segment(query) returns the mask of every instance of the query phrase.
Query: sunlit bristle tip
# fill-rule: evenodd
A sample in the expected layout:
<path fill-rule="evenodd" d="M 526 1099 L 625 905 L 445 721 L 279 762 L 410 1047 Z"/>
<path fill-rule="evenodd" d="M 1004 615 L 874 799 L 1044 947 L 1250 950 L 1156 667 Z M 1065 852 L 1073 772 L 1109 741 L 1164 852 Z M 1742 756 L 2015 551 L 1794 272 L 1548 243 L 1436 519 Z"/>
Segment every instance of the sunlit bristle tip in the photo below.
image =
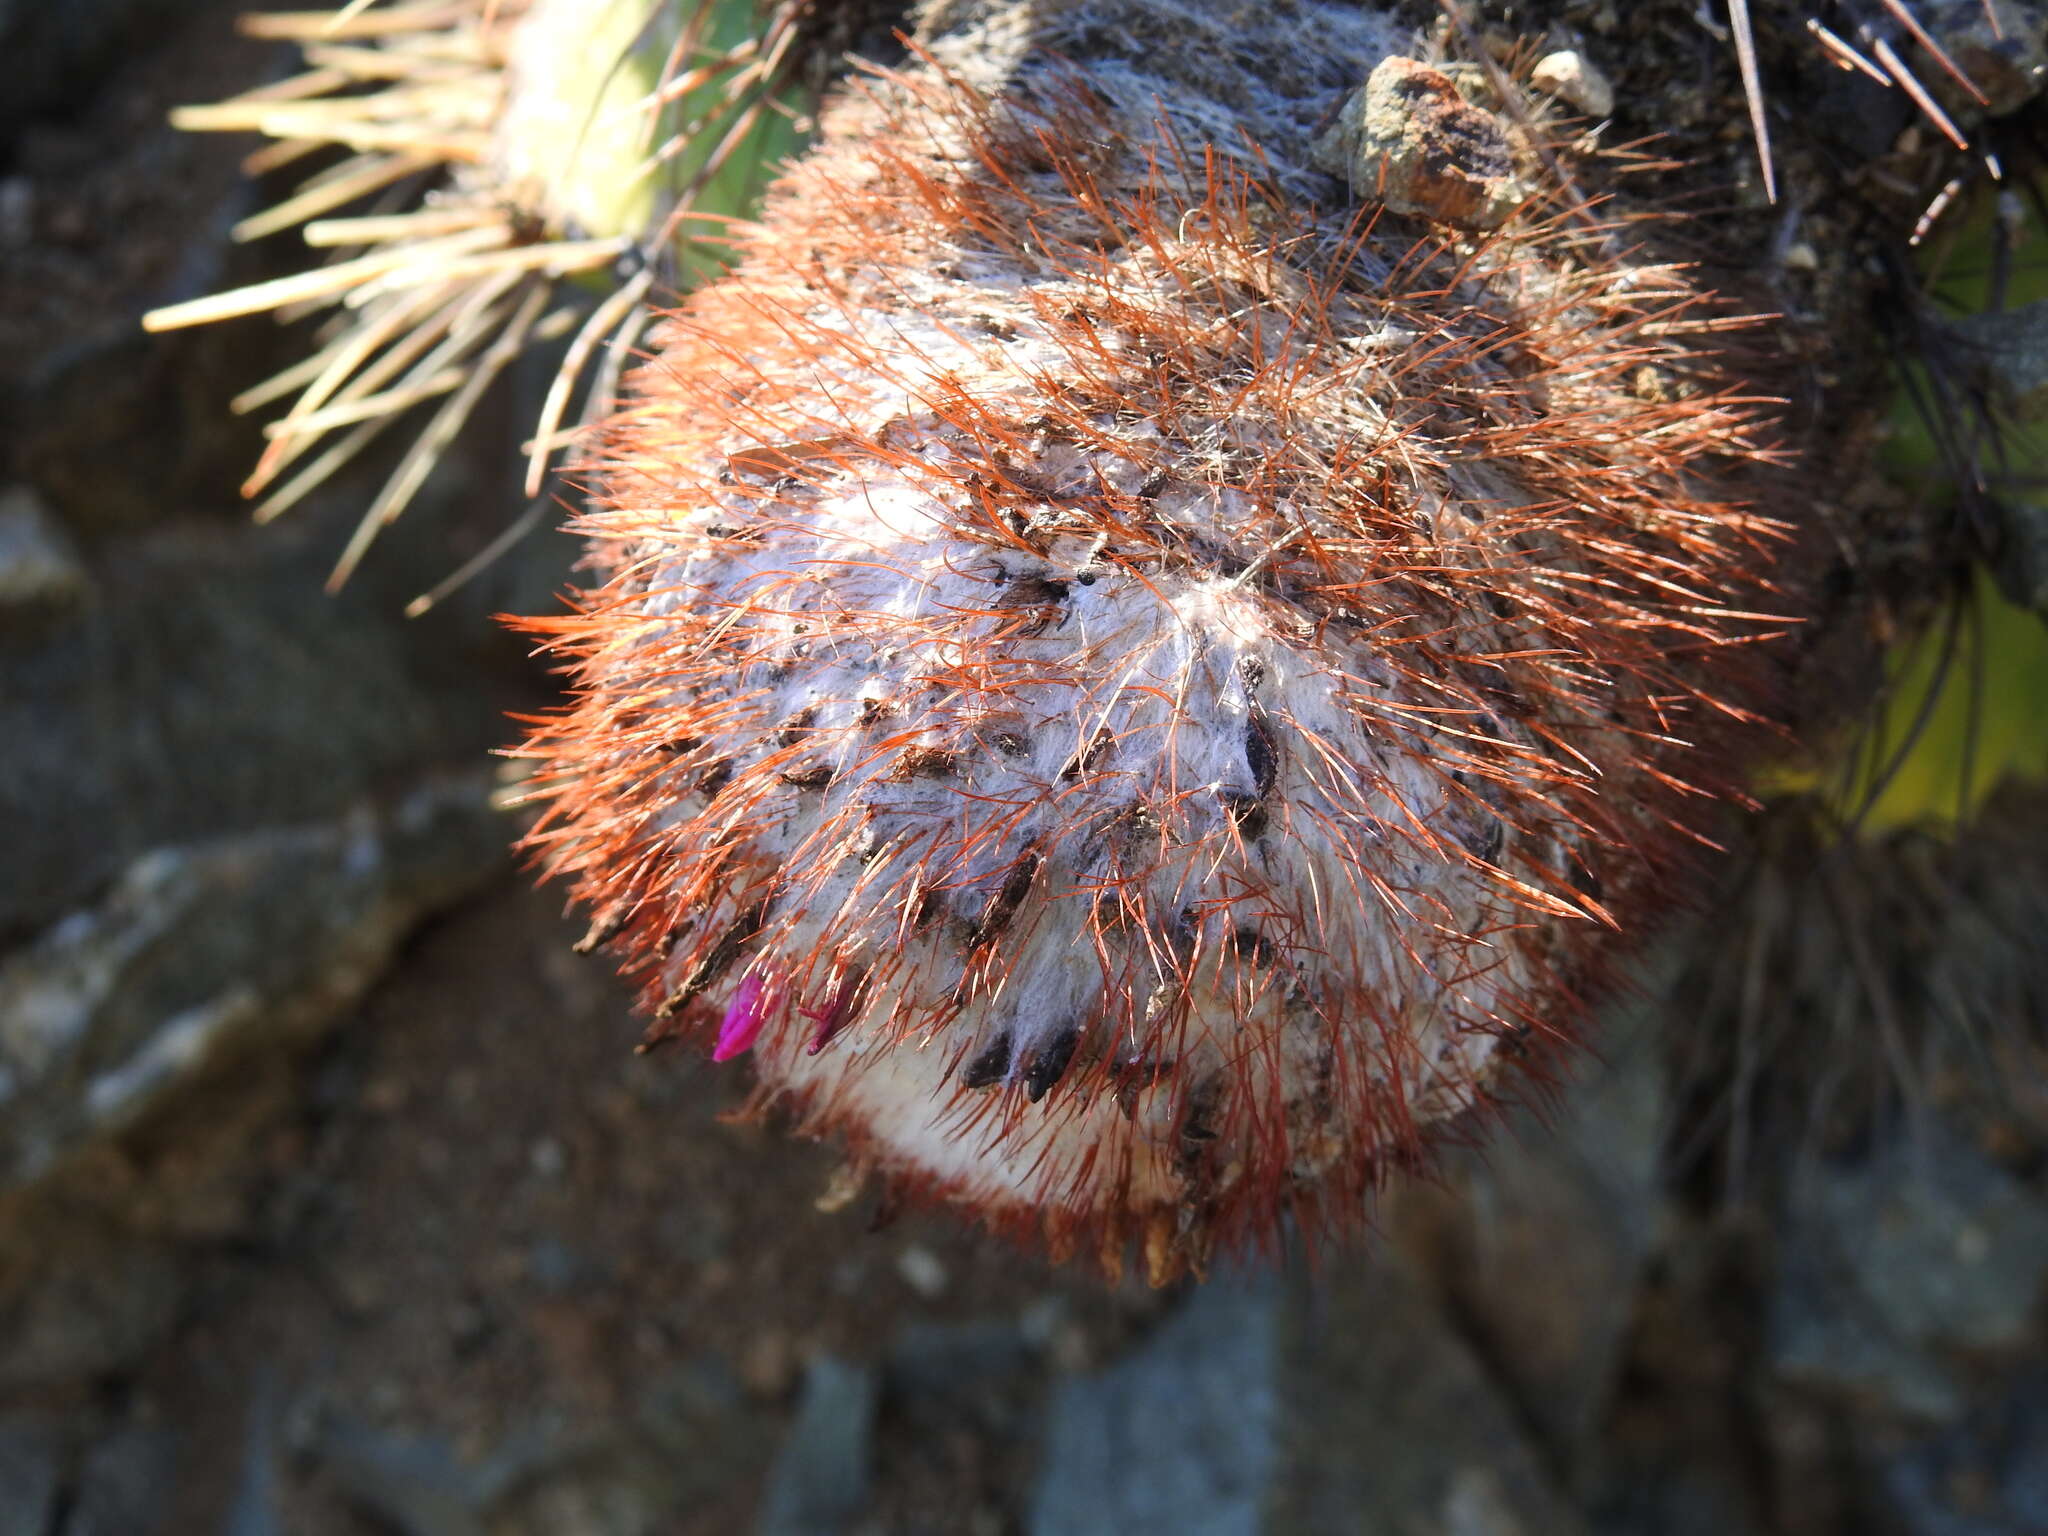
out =
<path fill-rule="evenodd" d="M 308 247 L 334 254 L 324 266 L 151 312 L 144 324 L 159 331 L 269 311 L 288 321 L 324 312 L 313 355 L 241 395 L 235 409 L 252 412 L 291 397 L 244 489 L 265 521 L 301 501 L 417 406 L 433 410 L 364 517 L 334 572 L 343 581 L 379 530 L 403 511 L 498 375 L 528 347 L 575 332 L 529 442 L 528 496 L 539 493 L 548 467 L 613 400 L 617 378 L 646 325 L 646 301 L 659 283 L 675 289 L 716 268 L 725 222 L 748 208 L 769 167 L 797 142 L 781 94 L 812 0 L 436 0 L 430 3 L 349 4 L 338 11 L 249 15 L 245 31 L 298 44 L 304 71 L 219 104 L 179 109 L 173 121 L 185 130 L 263 133 L 274 141 L 251 170 L 304 162 L 316 168 L 283 200 L 235 226 L 240 241 L 298 229 Z M 563 429 L 583 383 L 584 419 Z"/>

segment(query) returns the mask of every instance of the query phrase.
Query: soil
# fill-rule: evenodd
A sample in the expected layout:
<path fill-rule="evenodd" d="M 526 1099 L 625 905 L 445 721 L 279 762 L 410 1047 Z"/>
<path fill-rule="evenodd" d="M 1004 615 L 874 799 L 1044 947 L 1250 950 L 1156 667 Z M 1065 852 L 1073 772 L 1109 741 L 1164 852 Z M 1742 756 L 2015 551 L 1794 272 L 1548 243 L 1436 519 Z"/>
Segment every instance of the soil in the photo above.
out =
<path fill-rule="evenodd" d="M 821 1353 L 873 1364 L 905 1324 L 1034 1314 L 1071 1365 L 1103 1358 L 1166 1302 L 1137 1284 L 1115 1291 L 937 1219 L 913 1216 L 879 1225 L 872 1192 L 829 1215 L 815 1208 L 836 1172 L 831 1151 L 720 1117 L 744 1096 L 743 1075 L 665 1054 L 637 1055 L 624 992 L 568 948 L 578 934 L 547 897 L 514 882 L 427 932 L 365 1013 L 344 1025 L 319 1065 L 304 1116 L 273 1133 L 274 1180 L 245 1237 L 208 1261 L 203 1300 L 183 1336 L 133 1382 L 138 1413 L 178 1427 L 195 1452 L 176 1530 L 202 1530 L 248 1472 L 250 1392 L 279 1391 L 316 1452 L 325 1411 L 367 1412 L 369 1430 L 443 1438 L 457 1459 L 479 1464 L 522 1436 L 540 1436 L 531 1477 L 588 1458 L 665 1453 L 661 1395 L 692 1374 L 740 1389 L 682 1456 L 718 1460 L 686 1469 L 701 1502 L 672 1530 L 694 1536 L 744 1529 L 807 1360 Z M 938 1444 L 893 1446 L 889 1530 L 950 1529 L 918 1519 L 987 1501 L 988 1467 L 1009 1453 L 961 1425 Z M 278 1528 L 308 1536 L 374 1531 L 322 1457 L 300 1456 L 282 1492 Z"/>

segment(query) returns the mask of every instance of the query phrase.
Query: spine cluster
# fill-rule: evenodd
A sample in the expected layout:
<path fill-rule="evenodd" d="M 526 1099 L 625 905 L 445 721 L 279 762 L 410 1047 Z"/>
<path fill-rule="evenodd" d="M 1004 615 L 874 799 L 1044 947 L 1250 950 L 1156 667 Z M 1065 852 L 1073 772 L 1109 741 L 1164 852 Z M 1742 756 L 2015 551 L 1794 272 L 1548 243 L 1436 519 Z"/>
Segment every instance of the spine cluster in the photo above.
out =
<path fill-rule="evenodd" d="M 1778 535 L 1727 488 L 1758 459 L 1752 412 L 1694 345 L 1706 313 L 1680 271 L 1632 253 L 1643 230 L 1590 210 L 1525 123 L 1514 135 L 1536 193 L 1487 236 L 1395 215 L 1313 167 L 1314 142 L 1389 49 L 1385 25 L 1352 8 L 1283 4 L 1255 23 L 1192 0 L 1166 42 L 1068 5 L 1038 38 L 935 26 L 912 68 L 869 74 L 824 117 L 821 145 L 779 185 L 735 272 L 671 315 L 606 439 L 585 529 L 601 581 L 567 616 L 530 622 L 573 667 L 574 704 L 535 728 L 536 849 L 640 985 L 653 1028 L 753 1062 L 760 1094 L 895 1183 L 1116 1267 L 1133 1247 L 1158 1281 L 1296 1215 L 1355 1223 L 1372 1180 L 1567 1046 L 1613 929 L 1640 929 L 1743 721 L 1735 650 L 1771 627 L 1752 610 Z"/>

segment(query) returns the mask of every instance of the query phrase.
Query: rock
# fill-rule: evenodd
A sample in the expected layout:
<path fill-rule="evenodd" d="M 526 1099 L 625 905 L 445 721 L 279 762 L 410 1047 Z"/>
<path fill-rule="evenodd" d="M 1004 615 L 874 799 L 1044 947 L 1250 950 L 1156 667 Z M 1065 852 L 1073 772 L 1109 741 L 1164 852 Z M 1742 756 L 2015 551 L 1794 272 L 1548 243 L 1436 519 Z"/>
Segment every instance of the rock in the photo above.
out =
<path fill-rule="evenodd" d="M 1984 105 L 1954 89 L 1943 71 L 1930 67 L 1921 77 L 1935 84 L 1960 109 L 1973 116 L 1972 108 L 1998 117 L 2016 110 L 2038 95 L 2048 71 L 2048 14 L 2041 5 L 2017 0 L 1922 0 L 1913 7 L 1915 17 L 1959 70 L 1989 100 Z"/>
<path fill-rule="evenodd" d="M 331 598 L 320 587 L 333 547 L 315 520 L 234 538 L 212 531 L 131 540 L 96 556 L 91 598 L 10 651 L 0 698 L 0 824 L 6 825 L 6 858 L 0 858 L 0 943 L 16 941 L 90 901 L 147 851 L 253 829 L 300 825 L 343 815 L 350 805 L 446 763 L 477 764 L 507 734 L 501 711 L 526 699 L 516 644 L 475 613 L 438 612 L 410 625 L 398 613 L 418 578 L 379 567 L 372 580 Z"/>
<path fill-rule="evenodd" d="M 1993 386 L 2021 416 L 2033 421 L 2048 416 L 2048 300 L 2035 300 L 2012 309 L 1951 318 L 1946 325 L 1974 350 Z"/>
<path fill-rule="evenodd" d="M 669 1453 L 681 1458 L 708 1448 L 715 1453 L 728 1448 L 720 1443 L 719 1430 L 746 1421 L 751 1410 L 746 1390 L 729 1364 L 720 1356 L 709 1355 L 664 1372 L 646 1390 L 638 1414 L 647 1434 Z"/>
<path fill-rule="evenodd" d="M 927 1300 L 934 1300 L 943 1295 L 948 1286 L 949 1277 L 943 1262 L 926 1247 L 912 1243 L 897 1254 L 896 1269 L 905 1282 L 916 1294 Z"/>
<path fill-rule="evenodd" d="M 84 597 L 89 582 L 71 542 L 30 487 L 18 486 L 0 490 L 0 630 L 29 618 L 75 606 Z"/>
<path fill-rule="evenodd" d="M 274 79 L 287 63 L 285 48 L 234 31 L 234 0 L 77 0 L 21 7 L 22 22 L 0 47 L 11 73 L 0 103 L 0 150 L 15 190 L 7 199 L 19 239 L 0 242 L 0 416 L 6 416 L 9 469 L 35 485 L 56 517 L 89 543 L 102 532 L 156 528 L 200 503 L 231 510 L 233 485 L 261 445 L 256 423 L 228 410 L 232 397 L 290 360 L 288 332 L 260 321 L 217 343 L 196 336 L 162 345 L 140 333 L 139 316 L 155 302 L 273 275 L 279 245 L 236 245 L 229 227 L 253 209 L 256 182 L 237 173 L 244 147 L 226 135 L 180 134 L 167 122 L 170 107 Z"/>
<path fill-rule="evenodd" d="M 891 1393 L 916 1398 L 940 1398 L 980 1386 L 988 1380 L 1032 1368 L 1040 1355 L 1039 1346 L 1020 1324 L 1004 1318 L 956 1323 L 908 1323 L 900 1329 L 890 1349 L 887 1364 L 887 1383 Z"/>
<path fill-rule="evenodd" d="M 1473 229 L 1497 229 L 1527 198 L 1530 190 L 1517 179 L 1507 130 L 1498 118 L 1464 100 L 1449 75 L 1412 59 L 1393 55 L 1374 68 L 1365 87 L 1346 102 L 1336 123 L 1315 146 L 1315 164 L 1346 181 L 1355 196 L 1381 201 L 1395 211 Z"/>
<path fill-rule="evenodd" d="M 439 1437 L 390 1435 L 350 1420 L 338 1419 L 321 1434 L 319 1456 L 349 1499 L 403 1536 L 484 1536 L 483 1513 L 494 1492 L 478 1470 L 463 1465 Z"/>
<path fill-rule="evenodd" d="M 57 1219 L 37 1210 L 34 1220 L 17 1222 L 0 1261 L 0 1390 L 15 1390 L 71 1380 L 104 1377 L 132 1365 L 172 1331 L 194 1278 L 171 1242 L 136 1236 L 107 1219 L 69 1214 Z M 35 1251 L 21 1251 L 31 1241 Z"/>
<path fill-rule="evenodd" d="M 1805 53 L 1798 91 L 1801 113 L 1808 119 L 1816 139 L 1853 163 L 1862 164 L 1881 159 L 1890 153 L 1908 124 L 1921 119 L 1919 111 L 1907 94 L 1885 81 L 1876 80 L 1858 70 L 1844 70 L 1835 66 L 1821 48 L 1814 48 Z"/>
<path fill-rule="evenodd" d="M 326 1415 L 314 1435 L 313 1452 L 349 1500 L 403 1536 L 482 1536 L 490 1516 L 503 1504 L 526 1502 L 512 1497 L 553 1469 L 578 1459 L 599 1457 L 608 1446 L 601 1432 L 579 1429 L 570 1433 L 549 1419 L 534 1419 L 509 1433 L 478 1461 L 467 1460 L 439 1433 L 385 1432 L 344 1413 Z"/>
<path fill-rule="evenodd" d="M 1102 1373 L 1061 1381 L 1047 1407 L 1039 1474 L 1026 1527 L 1032 1536 L 1257 1536 L 1280 1458 L 1277 1371 L 1282 1287 L 1270 1272 L 1215 1277 L 1193 1293 L 1142 1346 Z"/>
<path fill-rule="evenodd" d="M 1665 1124 L 1665 1064 L 1655 1001 L 1608 1008 L 1593 1055 L 1542 1113 L 1517 1112 L 1480 1149 L 1451 1157 L 1440 1180 L 1389 1191 L 1387 1228 L 1428 1271 L 1434 1289 L 1448 1299 L 1553 1455 L 1573 1467 L 1591 1454 L 1626 1343 L 1636 1285 L 1655 1233 Z M 1639 993 L 1646 1000 L 1668 996 L 1666 982 L 1645 975 Z"/>
<path fill-rule="evenodd" d="M 1578 50 L 1560 50 L 1541 57 L 1531 69 L 1530 83 L 1535 89 L 1556 95 L 1578 111 L 1591 118 L 1606 119 L 1612 115 L 1615 105 L 1614 89 L 1605 76 Z"/>
<path fill-rule="evenodd" d="M 1597 1529 L 1620 1536 L 1654 1532 L 1654 1536 L 1767 1536 L 1766 1530 L 1757 1524 L 1740 1478 L 1727 1470 L 1680 1462 L 1659 1466 L 1653 1474 L 1627 1479 L 1621 1488 L 1602 1488 L 1597 1505 L 1600 1517 Z M 1771 1531 L 1827 1531 L 1841 1528 L 1819 1523 L 1804 1525 L 1788 1522 L 1770 1527 Z"/>
<path fill-rule="evenodd" d="M 1284 1464 L 1275 1469 L 1265 1532 L 1387 1531 L 1409 1536 L 1584 1536 L 1586 1526 L 1555 1487 L 1520 1426 L 1518 1415 L 1396 1254 L 1383 1250 L 1331 1268 L 1317 1281 L 1299 1284 L 1288 1308 L 1282 1350 L 1285 1411 Z"/>
<path fill-rule="evenodd" d="M 16 175 L 0 178 L 0 252 L 18 249 L 27 245 L 34 237 L 35 226 L 34 219 L 35 200 L 33 184 L 25 177 Z"/>
<path fill-rule="evenodd" d="M 279 1508 L 282 1424 L 287 1407 L 282 1380 L 275 1370 L 260 1368 L 244 1412 L 242 1453 L 237 1484 L 222 1524 L 222 1536 L 285 1536 Z"/>
<path fill-rule="evenodd" d="M 937 1429 L 965 1423 L 1010 1440 L 1028 1436 L 1024 1400 L 1036 1383 L 1042 1351 L 1018 1323 L 1000 1318 L 960 1323 L 910 1323 L 901 1328 L 891 1346 L 885 1368 L 886 1393 L 892 1408 L 920 1429 Z"/>
<path fill-rule="evenodd" d="M 1996 508 L 1997 542 L 1991 569 L 2002 594 L 2013 604 L 2048 616 L 2048 504 L 2002 498 Z"/>
<path fill-rule="evenodd" d="M 397 944 L 422 918 L 464 895 L 503 862 L 504 823 L 489 807 L 487 772 L 427 784 L 390 805 L 365 804 L 341 821 L 158 850 L 135 862 L 97 906 L 74 913 L 0 965 L 0 1389 L 107 1371 L 147 1348 L 175 1319 L 185 1283 L 174 1257 L 179 1240 L 231 1229 L 240 1219 L 239 1193 L 260 1181 L 267 1164 L 252 1148 L 288 1106 L 289 1061 L 378 979 Z M 155 1153 L 130 1148 L 158 1132 Z"/>
<path fill-rule="evenodd" d="M 2018 1351 L 2026 1344 L 2048 1275 L 2048 1203 L 1940 1122 L 1930 1119 L 1882 1144 L 1857 1162 L 1829 1164 L 1812 1157 L 1794 1175 L 1783 1224 L 1780 1273 L 1770 1316 L 1772 1363 L 1782 1380 L 1844 1396 L 1887 1415 L 1941 1421 L 1962 1414 L 1967 1400 L 1958 1364 Z"/>
<path fill-rule="evenodd" d="M 1967 1420 L 1899 1450 L 1894 1442 L 1867 1447 L 1866 1454 L 1882 1487 L 1886 1509 L 1906 1536 L 2031 1536 L 2048 1529 L 2048 1377 L 2037 1366 L 1996 1399 L 1982 1393 Z"/>
<path fill-rule="evenodd" d="M 542 1234 L 533 1241 L 526 1254 L 526 1274 L 528 1281 L 540 1295 L 558 1298 L 593 1294 L 611 1281 L 602 1263 L 574 1249 L 553 1234 Z"/>
<path fill-rule="evenodd" d="M 516 1513 L 492 1524 L 492 1536 L 647 1536 L 658 1536 L 674 1528 L 674 1518 L 680 1507 L 670 1500 L 660 1478 L 647 1469 L 602 1464 L 579 1468 L 578 1473 L 544 1481 L 521 1496 Z"/>
<path fill-rule="evenodd" d="M 505 826 L 488 806 L 489 777 L 479 773 L 429 784 L 389 807 L 363 806 L 340 822 L 158 850 L 134 862 L 98 906 L 74 913 L 0 967 L 0 1191 L 30 1184 L 98 1138 L 121 1133 L 179 1094 L 185 1085 L 253 1050 L 303 1042 L 368 989 L 398 941 L 421 917 L 460 897 L 502 863 Z"/>
<path fill-rule="evenodd" d="M 834 1536 L 850 1528 L 868 1502 L 873 1472 L 873 1443 L 879 1384 L 875 1371 L 822 1355 L 809 1365 L 796 1415 L 767 1482 L 757 1529 L 759 1536 Z"/>
<path fill-rule="evenodd" d="M 166 1531 L 167 1508 L 176 1489 L 176 1444 L 169 1432 L 132 1424 L 114 1432 L 87 1453 L 79 1472 L 75 1496 L 58 1536 L 155 1536 Z"/>
<path fill-rule="evenodd" d="M 25 1420 L 0 1422 L 0 1536 L 49 1536 L 59 1496 L 61 1476 L 61 1438 L 53 1426 Z"/>
<path fill-rule="evenodd" d="M 1551 1485 L 1511 1406 L 1390 1248 L 1346 1256 L 1309 1278 L 1286 1281 L 1270 1273 L 1217 1277 L 1195 1292 L 1142 1345 L 1106 1371 L 1061 1382 L 1046 1408 L 1038 1477 L 1026 1529 L 1034 1536 L 1183 1536 L 1279 1536 L 1292 1532 L 1399 1531 L 1405 1536 L 1583 1536 L 1583 1526 Z"/>
<path fill-rule="evenodd" d="M 713 1501 L 737 1484 L 750 1484 L 764 1474 L 778 1421 L 776 1415 L 753 1401 L 732 1369 L 720 1356 L 708 1355 L 661 1373 L 641 1396 L 636 1415 L 640 1432 L 659 1457 L 679 1503 L 699 1503 Z"/>

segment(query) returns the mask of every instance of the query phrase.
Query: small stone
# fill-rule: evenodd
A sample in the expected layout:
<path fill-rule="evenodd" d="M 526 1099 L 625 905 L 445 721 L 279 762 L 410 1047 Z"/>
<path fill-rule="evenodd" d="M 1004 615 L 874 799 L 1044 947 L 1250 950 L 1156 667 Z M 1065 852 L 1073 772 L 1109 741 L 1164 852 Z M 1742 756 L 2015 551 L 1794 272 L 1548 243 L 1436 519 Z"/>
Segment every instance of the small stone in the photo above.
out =
<path fill-rule="evenodd" d="M 761 1399 L 778 1398 L 787 1390 L 794 1378 L 796 1366 L 794 1346 L 788 1332 L 770 1327 L 755 1334 L 744 1349 L 739 1365 L 739 1375 L 749 1392 Z"/>
<path fill-rule="evenodd" d="M 843 1162 L 834 1168 L 825 1189 L 814 1201 L 814 1209 L 825 1214 L 833 1214 L 845 1209 L 857 1198 L 865 1186 L 867 1177 L 865 1170 L 850 1162 Z"/>
<path fill-rule="evenodd" d="M 396 1114 L 404 1108 L 409 1094 L 409 1086 L 402 1078 L 395 1076 L 384 1076 L 372 1080 L 363 1090 L 360 1100 L 362 1108 L 370 1114 L 385 1116 Z"/>
<path fill-rule="evenodd" d="M 1380 201 L 1395 211 L 1473 229 L 1499 228 L 1530 194 L 1516 176 L 1507 130 L 1498 118 L 1464 100 L 1448 75 L 1409 57 L 1392 56 L 1379 63 L 1363 88 L 1347 101 L 1336 124 L 1315 144 L 1314 161 L 1319 167 L 1343 178 L 1355 195 Z"/>
<path fill-rule="evenodd" d="M 13 176 L 0 180 L 0 249 L 18 249 L 28 246 L 34 239 L 34 185 L 26 176 Z"/>
<path fill-rule="evenodd" d="M 1817 271 L 1819 264 L 1818 256 L 1813 246 L 1804 241 L 1798 241 L 1787 247 L 1781 259 L 1782 265 L 1789 270 L 1805 272 Z"/>
<path fill-rule="evenodd" d="M 36 493 L 26 486 L 14 486 L 0 492 L 0 614 L 21 610 L 57 611 L 73 606 L 85 596 L 89 580 L 70 541 Z"/>
<path fill-rule="evenodd" d="M 360 1263 L 336 1267 L 331 1271 L 330 1278 L 334 1295 L 350 1317 L 359 1319 L 371 1317 L 380 1311 L 388 1300 L 387 1291 L 375 1268 Z"/>
<path fill-rule="evenodd" d="M 548 1296 L 562 1297 L 575 1294 L 601 1279 L 594 1266 L 557 1237 L 543 1235 L 530 1246 L 527 1256 L 527 1277 L 536 1289 Z"/>
<path fill-rule="evenodd" d="M 902 1250 L 897 1257 L 896 1266 L 904 1281 L 919 1295 L 927 1300 L 936 1299 L 944 1293 L 949 1283 L 947 1271 L 941 1261 L 925 1247 L 913 1244 Z"/>
<path fill-rule="evenodd" d="M 1608 79 L 1577 50 L 1559 50 L 1538 60 L 1531 72 L 1530 83 L 1537 90 L 1553 94 L 1590 118 L 1604 119 L 1612 115 L 1615 104 L 1614 90 Z"/>
<path fill-rule="evenodd" d="M 567 1162 L 566 1153 L 560 1142 L 551 1137 L 543 1137 L 534 1141 L 529 1149 L 529 1163 L 536 1176 L 551 1181 L 560 1178 L 566 1170 Z"/>

